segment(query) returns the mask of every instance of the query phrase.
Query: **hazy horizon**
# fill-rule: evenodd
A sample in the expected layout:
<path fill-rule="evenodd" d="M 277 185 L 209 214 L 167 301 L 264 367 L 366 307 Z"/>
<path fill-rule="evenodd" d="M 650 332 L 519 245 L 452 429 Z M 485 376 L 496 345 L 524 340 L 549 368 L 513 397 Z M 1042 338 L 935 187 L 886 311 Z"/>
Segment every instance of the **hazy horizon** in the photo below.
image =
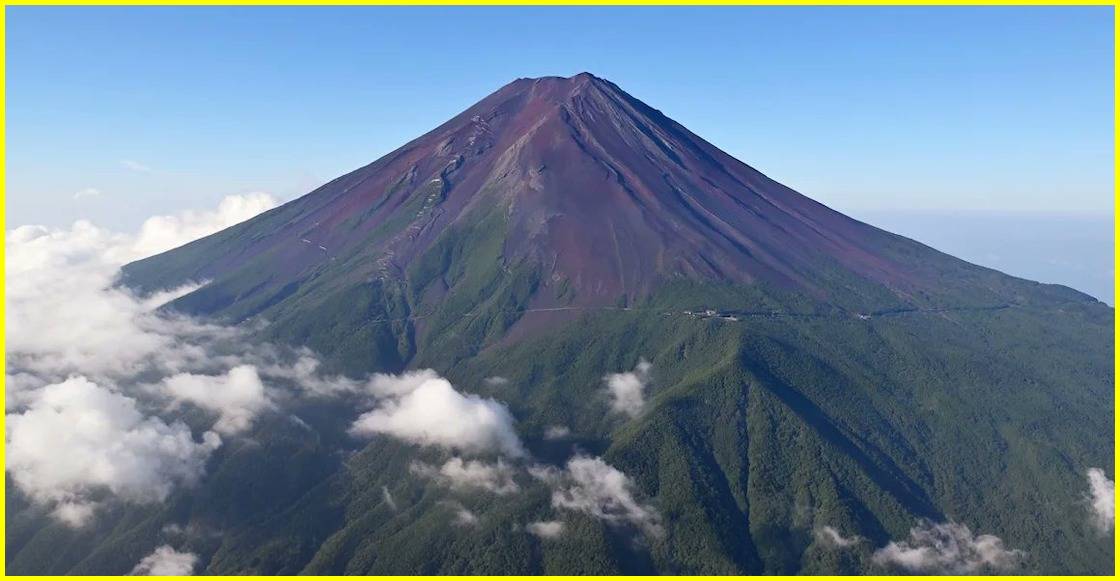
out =
<path fill-rule="evenodd" d="M 1110 305 L 1114 305 L 1114 219 L 1109 216 L 1031 212 L 864 211 L 852 213 L 853 217 L 894 233 L 902 235 L 967 261 L 1025 279 L 1071 287 Z"/>

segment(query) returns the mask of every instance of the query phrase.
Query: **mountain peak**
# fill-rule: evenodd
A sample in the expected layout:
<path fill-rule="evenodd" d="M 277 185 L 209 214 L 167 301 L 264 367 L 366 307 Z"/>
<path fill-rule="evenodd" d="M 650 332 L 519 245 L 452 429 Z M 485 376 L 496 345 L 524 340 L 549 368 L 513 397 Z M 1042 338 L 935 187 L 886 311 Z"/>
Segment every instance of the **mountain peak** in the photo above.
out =
<path fill-rule="evenodd" d="M 531 100 L 562 105 L 579 96 L 588 94 L 596 89 L 608 92 L 614 91 L 614 85 L 587 72 L 582 72 L 569 77 L 557 76 L 545 76 L 529 78 L 520 78 L 512 82 L 485 99 L 480 103 L 485 103 L 495 97 L 499 98 L 514 96 L 520 96 Z"/>
<path fill-rule="evenodd" d="M 607 81 L 588 75 L 516 80 L 406 145 L 279 208 L 177 249 L 124 267 L 123 283 L 146 292 L 208 280 L 164 309 L 243 324 L 244 333 L 219 333 L 215 352 L 225 355 L 228 343 L 248 343 L 245 356 L 201 357 L 196 381 L 223 387 L 218 365 L 232 358 L 258 367 L 270 393 L 244 439 L 269 443 L 213 455 L 197 488 L 175 493 L 170 506 L 99 509 L 97 527 L 54 559 L 60 525 L 36 534 L 26 525 L 48 513 L 27 494 L 8 497 L 21 531 L 9 554 L 9 571 L 40 572 L 125 572 L 132 563 L 118 559 L 165 522 L 221 527 L 223 542 L 183 542 L 212 573 L 400 574 L 404 573 L 839 574 L 892 572 L 873 548 L 906 542 L 937 552 L 944 537 L 971 552 L 988 542 L 999 558 L 963 562 L 935 554 L 948 571 L 995 572 L 1004 563 L 1033 567 L 1024 573 L 1110 573 L 1113 551 L 1080 510 L 1061 510 L 1086 493 L 1069 484 L 1090 466 L 1108 466 L 1113 457 L 1113 310 L 1069 289 L 1032 283 L 978 267 L 841 215 L 769 179 Z M 449 526 L 449 480 L 416 464 L 476 451 L 489 463 L 522 450 L 550 466 L 548 479 L 531 478 L 528 462 L 510 462 L 502 478 L 525 488 L 515 496 L 463 496 L 480 529 Z M 433 385 L 370 398 L 358 376 L 406 372 L 375 381 Z M 557 540 L 534 540 L 525 522 L 560 517 L 573 528 Z M 581 496 L 604 481 L 614 486 L 610 497 L 556 505 L 556 495 Z M 801 510 L 845 544 L 812 542 Z M 197 433 L 212 406 L 202 406 L 186 418 Z M 999 528 L 973 536 L 964 521 Z M 185 343 L 197 352 L 207 344 L 208 334 Z M 629 510 L 597 519 L 621 501 Z M 278 358 L 296 346 L 294 363 Z"/>
<path fill-rule="evenodd" d="M 652 296 L 671 283 L 746 285 L 796 292 L 815 301 L 893 307 L 946 300 L 959 294 L 943 282 L 950 279 L 973 295 L 1001 302 L 1003 282 L 988 272 L 844 216 L 764 176 L 610 82 L 585 72 L 573 76 L 520 79 L 499 89 L 444 124 L 369 165 L 346 175 L 244 226 L 255 233 L 245 248 L 222 250 L 216 259 L 187 270 L 191 280 L 215 279 L 253 264 L 262 256 L 278 261 L 269 268 L 271 285 L 322 276 L 320 269 L 345 264 L 345 280 L 391 280 L 423 287 L 424 302 L 454 291 L 454 279 L 408 281 L 418 271 L 437 271 L 451 255 L 473 256 L 498 279 L 524 273 L 529 305 L 540 308 L 634 304 Z M 223 285 L 214 282 L 203 293 L 221 293 Z"/>
<path fill-rule="evenodd" d="M 516 79 L 514 82 L 524 82 L 526 81 L 534 83 L 549 82 L 559 82 L 572 84 L 585 83 L 598 80 L 599 81 L 604 80 L 588 72 L 584 71 L 568 77 L 556 75 L 548 75 L 537 77 L 524 77 Z"/>

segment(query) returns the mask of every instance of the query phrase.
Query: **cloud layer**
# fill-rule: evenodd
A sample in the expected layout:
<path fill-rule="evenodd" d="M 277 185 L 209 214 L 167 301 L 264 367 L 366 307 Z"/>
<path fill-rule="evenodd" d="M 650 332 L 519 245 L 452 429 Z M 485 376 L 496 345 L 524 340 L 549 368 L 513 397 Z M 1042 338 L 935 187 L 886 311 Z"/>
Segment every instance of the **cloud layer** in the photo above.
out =
<path fill-rule="evenodd" d="M 121 265 L 237 223 L 276 204 L 266 194 L 227 197 L 216 210 L 150 218 L 136 236 L 114 233 L 80 221 L 68 230 L 23 226 L 7 233 L 8 376 L 7 380 L 9 471 L 16 485 L 34 501 L 47 505 L 59 519 L 77 526 L 94 515 L 93 497 L 107 493 L 129 503 L 164 499 L 174 485 L 196 481 L 209 454 L 222 441 L 217 435 L 233 436 L 250 429 L 260 414 L 276 407 L 283 391 L 312 396 L 358 395 L 372 400 L 372 408 L 353 425 L 354 434 L 384 434 L 423 445 L 433 445 L 467 454 L 497 453 L 515 458 L 526 455 L 507 408 L 497 401 L 459 392 L 431 369 L 395 375 L 377 374 L 365 380 L 323 376 L 314 354 L 244 341 L 247 330 L 211 324 L 156 310 L 169 300 L 198 288 L 197 284 L 141 298 L 114 284 Z M 450 463 L 439 469 L 439 478 L 450 485 L 474 484 L 504 494 L 516 488 L 504 464 Z M 209 411 L 214 419 L 210 431 L 193 439 L 185 425 L 160 419 L 186 404 Z"/>
<path fill-rule="evenodd" d="M 251 217 L 253 213 L 275 205 L 275 200 L 265 194 L 226 197 L 216 211 L 151 218 L 144 223 L 138 236 L 114 233 L 81 220 L 68 229 L 53 229 L 40 226 L 21 226 L 6 233 L 5 266 L 7 321 L 6 331 L 9 368 L 55 382 L 76 373 L 100 379 L 110 375 L 137 374 L 146 362 L 170 356 L 169 367 L 186 358 L 203 358 L 205 354 L 196 348 L 182 349 L 182 337 L 220 332 L 219 328 L 174 317 L 157 315 L 153 310 L 161 304 L 198 286 L 175 289 L 142 299 L 114 284 L 121 265 L 180 245 Z"/>
<path fill-rule="evenodd" d="M 146 390 L 141 385 L 152 382 L 163 387 L 162 378 L 223 365 L 214 346 L 233 341 L 240 331 L 156 312 L 156 307 L 198 286 L 192 285 L 142 298 L 114 285 L 120 265 L 177 246 L 245 219 L 276 202 L 265 194 L 226 197 L 217 210 L 148 219 L 137 236 L 115 233 L 81 220 L 68 229 L 22 226 L 6 233 L 7 379 L 7 470 L 16 486 L 32 500 L 46 505 L 62 521 L 79 526 L 93 516 L 96 504 L 114 498 L 131 502 L 162 501 L 175 485 L 192 483 L 201 475 L 207 457 L 222 441 L 213 430 L 194 437 L 185 424 L 165 421 L 153 413 L 169 401 L 190 401 L 219 413 L 216 430 L 231 434 L 259 408 L 241 381 L 246 371 L 231 372 L 220 389 L 205 390 L 198 379 L 185 374 L 164 389 Z"/>

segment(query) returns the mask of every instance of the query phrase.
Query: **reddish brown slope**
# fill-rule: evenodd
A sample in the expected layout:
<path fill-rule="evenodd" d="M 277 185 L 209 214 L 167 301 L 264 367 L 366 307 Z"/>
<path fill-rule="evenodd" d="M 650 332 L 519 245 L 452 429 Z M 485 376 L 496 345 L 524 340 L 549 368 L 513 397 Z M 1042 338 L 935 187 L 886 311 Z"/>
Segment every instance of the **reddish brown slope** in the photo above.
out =
<path fill-rule="evenodd" d="M 794 192 L 723 152 L 605 80 L 584 73 L 568 78 L 517 79 L 437 128 L 370 165 L 335 180 L 276 211 L 194 245 L 197 257 L 161 258 L 131 266 L 128 272 L 147 285 L 177 278 L 216 279 L 248 266 L 266 272 L 272 285 L 308 278 L 326 259 L 342 260 L 365 276 L 403 278 L 406 267 L 430 249 L 442 233 L 475 219 L 481 211 L 498 208 L 508 215 L 501 260 L 505 266 L 530 262 L 540 271 L 543 289 L 562 282 L 573 290 L 561 304 L 610 304 L 642 298 L 667 280 L 680 279 L 768 285 L 800 291 L 826 302 L 838 286 L 869 285 L 904 302 L 937 303 L 971 285 L 983 295 L 979 302 L 1007 299 L 1006 277 L 957 260 L 849 218 Z M 556 304 L 555 293 L 541 293 L 535 304 Z"/>

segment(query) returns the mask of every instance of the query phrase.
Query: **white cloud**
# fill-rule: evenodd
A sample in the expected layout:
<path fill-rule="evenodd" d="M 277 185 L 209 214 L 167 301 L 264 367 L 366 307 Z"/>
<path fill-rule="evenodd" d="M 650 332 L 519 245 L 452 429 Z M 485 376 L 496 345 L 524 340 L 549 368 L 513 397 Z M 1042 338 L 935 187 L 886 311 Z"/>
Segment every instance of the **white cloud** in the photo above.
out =
<path fill-rule="evenodd" d="M 114 277 L 127 252 L 128 239 L 80 221 L 69 230 L 51 230 L 35 226 L 22 226 L 8 233 L 6 251 L 7 347 L 10 367 L 39 376 L 46 374 L 51 380 L 59 380 L 74 372 L 98 376 L 110 371 L 132 370 L 138 361 L 170 348 L 171 340 L 160 332 L 149 305 L 126 291 L 112 287 Z"/>
<path fill-rule="evenodd" d="M 470 527 L 479 524 L 479 518 L 477 515 L 466 508 L 460 503 L 453 501 L 447 501 L 442 503 L 449 507 L 453 510 L 453 519 L 452 524 L 463 527 Z"/>
<path fill-rule="evenodd" d="M 144 557 L 133 569 L 129 575 L 170 576 L 184 576 L 192 574 L 199 558 L 194 553 L 178 552 L 168 545 L 162 545 L 149 555 Z"/>
<path fill-rule="evenodd" d="M 225 196 L 216 210 L 199 212 L 189 211 L 176 215 L 155 216 L 147 219 L 143 224 L 133 246 L 133 251 L 138 255 L 149 256 L 184 245 L 189 242 L 240 223 L 276 206 L 278 201 L 268 193 L 254 192 L 249 194 Z"/>
<path fill-rule="evenodd" d="M 514 469 L 500 459 L 492 464 L 476 460 L 465 461 L 457 457 L 449 460 L 440 467 L 420 462 L 413 462 L 409 470 L 415 474 L 432 479 L 439 483 L 454 489 L 476 489 L 488 491 L 498 495 L 506 495 L 518 492 L 520 488 L 514 479 Z"/>
<path fill-rule="evenodd" d="M 565 526 L 562 521 L 538 521 L 526 525 L 526 531 L 543 539 L 552 539 L 557 538 L 563 533 Z"/>
<path fill-rule="evenodd" d="M 966 525 L 954 522 L 936 523 L 924 521 L 911 529 L 909 539 L 901 541 L 893 541 L 874 552 L 872 558 L 875 563 L 885 567 L 901 569 L 911 573 L 926 574 L 946 574 L 961 575 L 985 572 L 1005 572 L 1017 567 L 1025 555 L 1022 551 L 1007 549 L 1001 539 L 992 535 L 974 535 Z"/>
<path fill-rule="evenodd" d="M 1107 477 L 1102 469 L 1093 467 L 1086 472 L 1090 487 L 1089 497 L 1092 523 L 1101 533 L 1106 533 L 1114 529 L 1115 521 L 1114 505 L 1115 497 L 1114 482 Z"/>
<path fill-rule="evenodd" d="M 68 502 L 64 501 L 56 504 L 51 514 L 57 519 L 71 527 L 76 528 L 82 527 L 92 519 L 97 507 L 96 503 L 88 501 L 84 501 Z"/>
<path fill-rule="evenodd" d="M 9 374 L 24 373 L 40 378 L 39 385 L 64 379 L 71 374 L 81 374 L 102 380 L 109 376 L 136 375 L 146 363 L 166 367 L 187 357 L 205 361 L 206 353 L 195 345 L 184 345 L 184 335 L 206 340 L 209 334 L 227 332 L 217 327 L 195 323 L 184 318 L 155 314 L 154 309 L 163 303 L 198 287 L 193 285 L 141 299 L 115 284 L 120 265 L 186 242 L 189 238 L 207 235 L 236 220 L 247 218 L 250 211 L 273 204 L 256 197 L 228 197 L 217 212 L 188 212 L 174 219 L 180 225 L 177 231 L 155 234 L 152 219 L 145 223 L 146 235 L 134 236 L 110 232 L 85 221 L 78 221 L 69 229 L 51 229 L 40 226 L 22 226 L 6 233 L 5 266 L 7 320 L 6 331 Z"/>
<path fill-rule="evenodd" d="M 525 456 L 525 451 L 513 426 L 514 422 L 505 405 L 494 400 L 471 394 L 465 395 L 455 390 L 451 383 L 429 371 L 407 373 L 400 376 L 376 376 L 371 382 L 374 392 L 385 396 L 374 409 L 361 415 L 351 426 L 351 433 L 358 436 L 384 434 L 419 445 L 432 446 L 469 453 L 497 452 L 513 457 Z"/>
<path fill-rule="evenodd" d="M 370 392 L 377 396 L 383 397 L 400 396 L 408 395 L 430 381 L 441 379 L 438 373 L 429 369 L 407 371 L 399 375 L 391 374 L 374 374 L 368 383 Z"/>
<path fill-rule="evenodd" d="M 201 442 L 194 441 L 189 429 L 181 423 L 167 424 L 155 417 L 145 417 L 137 408 L 136 401 L 97 385 L 82 377 L 76 377 L 43 388 L 25 411 L 7 415 L 7 470 L 16 486 L 34 501 L 53 507 L 58 518 L 73 525 L 83 524 L 93 513 L 95 495 L 107 491 L 124 500 L 140 503 L 162 501 L 177 483 L 192 483 L 202 474 L 206 459 L 220 444 L 220 437 L 208 431 Z"/>
<path fill-rule="evenodd" d="M 857 544 L 863 540 L 861 536 L 844 537 L 838 530 L 831 526 L 825 525 L 814 529 L 813 533 L 817 542 L 825 546 L 839 548 L 848 548 Z"/>
<path fill-rule="evenodd" d="M 154 169 L 146 165 L 137 161 L 129 159 L 124 159 L 119 162 L 123 168 L 139 173 L 151 173 Z"/>
<path fill-rule="evenodd" d="M 484 379 L 484 383 L 488 386 L 493 387 L 503 386 L 509 384 L 509 379 L 499 376 L 492 376 Z"/>
<path fill-rule="evenodd" d="M 185 425 L 146 416 L 136 397 L 153 396 L 139 387 L 145 383 L 159 384 L 162 377 L 184 372 L 217 371 L 237 364 L 241 356 L 221 357 L 214 345 L 228 343 L 245 350 L 234 340 L 242 331 L 155 312 L 158 305 L 198 287 L 193 285 L 140 298 L 114 284 L 121 265 L 192 237 L 207 235 L 276 202 L 263 195 L 228 197 L 215 212 L 188 212 L 171 220 L 177 229 L 157 235 L 153 231 L 167 217 L 147 222 L 141 235 L 118 234 L 80 220 L 67 229 L 23 226 L 7 231 L 5 252 L 7 365 L 8 471 L 14 483 L 35 501 L 53 508 L 56 518 L 77 526 L 89 520 L 100 503 L 112 501 L 153 502 L 164 499 L 174 485 L 193 482 L 201 473 L 205 460 L 221 439 L 211 431 L 198 443 Z M 246 405 L 245 392 L 213 394 L 225 404 Z M 223 409 L 219 429 L 235 425 L 239 418 Z"/>
<path fill-rule="evenodd" d="M 650 380 L 651 363 L 642 358 L 633 372 L 607 374 L 604 378 L 611 401 L 612 410 L 621 413 L 634 417 L 640 414 L 645 404 L 644 391 Z"/>
<path fill-rule="evenodd" d="M 89 187 L 79 190 L 73 194 L 73 199 L 77 200 L 80 199 L 90 197 L 96 197 L 101 195 L 102 191 L 96 188 Z"/>
<path fill-rule="evenodd" d="M 609 465 L 600 458 L 578 456 L 569 460 L 564 470 L 539 466 L 529 469 L 533 476 L 550 484 L 553 488 L 551 503 L 557 508 L 583 512 L 611 523 L 627 523 L 637 527 L 650 536 L 661 537 L 663 533 L 660 516 L 654 507 L 638 502 L 633 495 L 633 482 L 622 472 Z"/>
<path fill-rule="evenodd" d="M 553 425 L 547 427 L 544 433 L 544 438 L 547 440 L 558 440 L 563 439 L 569 436 L 571 432 L 567 426 L 559 425 Z"/>
<path fill-rule="evenodd" d="M 272 405 L 256 368 L 251 365 L 239 365 L 229 370 L 226 374 L 217 376 L 183 373 L 164 379 L 164 390 L 178 401 L 186 401 L 219 414 L 219 418 L 213 429 L 224 434 L 234 434 L 249 429 L 256 415 Z"/>
<path fill-rule="evenodd" d="M 252 357 L 245 358 L 254 362 L 259 372 L 263 376 L 288 380 L 295 383 L 304 395 L 327 397 L 349 394 L 374 395 L 371 385 L 376 377 L 362 381 L 343 376 L 326 376 L 319 373 L 320 362 L 310 349 L 300 348 L 293 351 L 268 345 L 257 345 L 253 350 Z M 286 362 L 295 357 L 294 363 Z"/>

